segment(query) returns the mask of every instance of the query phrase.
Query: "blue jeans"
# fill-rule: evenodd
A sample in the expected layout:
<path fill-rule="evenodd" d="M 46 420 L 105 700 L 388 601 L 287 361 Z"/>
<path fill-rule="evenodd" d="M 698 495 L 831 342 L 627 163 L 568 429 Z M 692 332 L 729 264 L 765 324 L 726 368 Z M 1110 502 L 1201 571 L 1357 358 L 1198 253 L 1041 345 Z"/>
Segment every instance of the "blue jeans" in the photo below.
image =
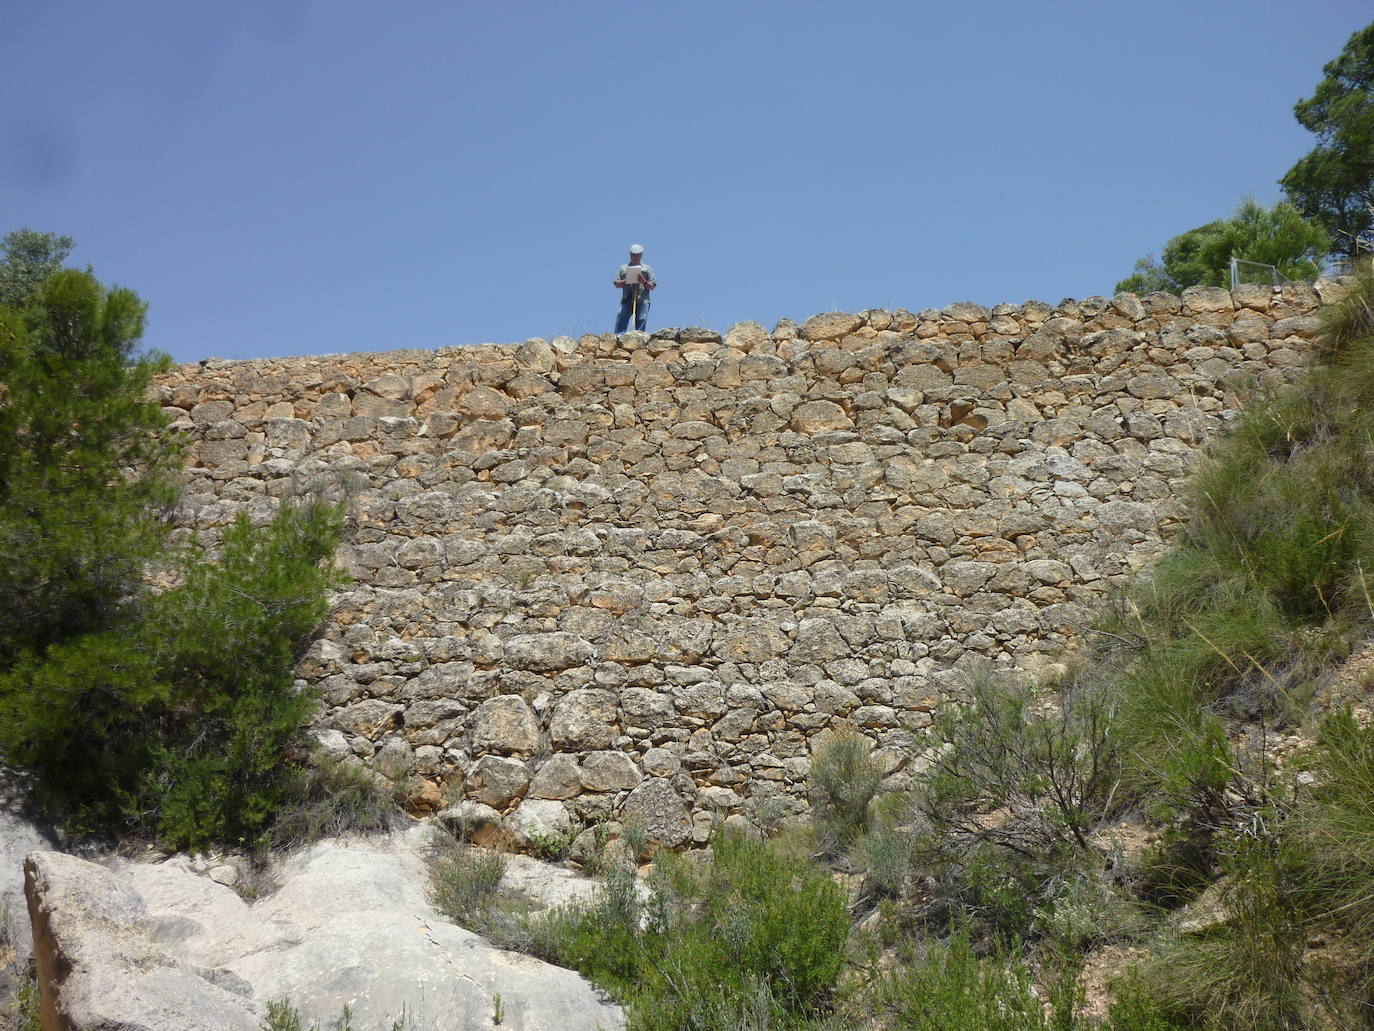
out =
<path fill-rule="evenodd" d="M 626 290 L 623 295 L 617 318 L 614 333 L 619 334 L 625 332 L 629 324 L 633 306 L 634 314 L 635 329 L 639 331 L 647 331 L 647 317 L 650 305 L 650 300 L 647 292 L 642 293 L 636 304 L 634 300 L 633 291 Z"/>

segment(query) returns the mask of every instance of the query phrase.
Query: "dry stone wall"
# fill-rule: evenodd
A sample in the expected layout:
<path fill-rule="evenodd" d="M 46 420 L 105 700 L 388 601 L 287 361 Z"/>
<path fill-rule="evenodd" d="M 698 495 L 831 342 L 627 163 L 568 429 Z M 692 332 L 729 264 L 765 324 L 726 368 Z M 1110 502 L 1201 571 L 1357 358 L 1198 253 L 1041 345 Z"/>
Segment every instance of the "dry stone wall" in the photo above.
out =
<path fill-rule="evenodd" d="M 724 334 L 700 328 L 499 345 L 184 365 L 159 380 L 159 399 L 192 440 L 182 521 L 210 541 L 239 508 L 265 519 L 281 496 L 319 479 L 352 482 L 353 531 L 339 558 L 353 578 L 299 671 L 324 697 L 315 732 L 325 747 L 407 785 L 415 805 L 434 807 L 461 788 L 472 810 L 519 838 L 557 833 L 581 820 L 633 818 L 670 846 L 703 840 L 713 820 L 803 809 L 812 750 L 822 736 L 844 726 L 870 736 L 894 786 L 906 779 L 933 709 L 977 663 L 1043 673 L 1077 637 L 1112 586 L 1160 552 L 1179 519 L 1177 491 L 1203 441 L 1224 423 L 1251 384 L 1289 379 L 1310 350 L 1320 294 L 1338 287 L 1289 285 L 1016 305 L 820 314 L 800 325 L 740 323 Z"/>

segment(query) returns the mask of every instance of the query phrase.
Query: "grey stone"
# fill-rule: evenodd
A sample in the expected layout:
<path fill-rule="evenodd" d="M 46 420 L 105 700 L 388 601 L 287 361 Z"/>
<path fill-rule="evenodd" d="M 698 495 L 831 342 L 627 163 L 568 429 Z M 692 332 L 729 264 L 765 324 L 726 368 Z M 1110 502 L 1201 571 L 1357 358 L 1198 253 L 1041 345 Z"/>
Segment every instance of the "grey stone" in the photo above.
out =
<path fill-rule="evenodd" d="M 567 834 L 572 828 L 571 819 L 565 806 L 559 801 L 527 798 L 504 819 L 503 825 L 509 837 L 518 844 L 527 845 L 543 840 L 555 839 Z"/>
<path fill-rule="evenodd" d="M 267 1013 L 264 1005 L 253 998 L 228 991 L 199 975 L 193 966 L 173 956 L 153 937 L 157 926 L 138 892 L 107 870 L 91 862 L 51 851 L 31 853 L 25 862 L 25 891 L 30 915 L 44 1027 L 86 1031 L 258 1031 Z"/>
<path fill-rule="evenodd" d="M 471 716 L 471 747 L 476 752 L 495 752 L 501 754 L 533 754 L 539 750 L 540 739 L 538 722 L 524 699 L 517 695 L 506 695 L 486 700 Z"/>
<path fill-rule="evenodd" d="M 831 401 L 809 401 L 797 406 L 792 413 L 790 422 L 792 429 L 799 433 L 812 434 L 852 428 L 854 424 L 841 406 Z"/>
<path fill-rule="evenodd" d="M 789 653 L 789 659 L 795 663 L 819 663 L 849 655 L 852 650 L 831 621 L 820 618 L 803 619 L 798 626 L 795 643 Z"/>
<path fill-rule="evenodd" d="M 588 791 L 605 792 L 631 789 L 638 785 L 643 777 L 631 758 L 624 753 L 612 751 L 597 751 L 584 756 L 581 765 L 582 784 Z"/>
<path fill-rule="evenodd" d="M 513 668 L 543 672 L 561 670 L 585 664 L 593 659 L 596 650 L 590 642 L 574 634 L 559 631 L 554 633 L 517 635 L 506 641 L 504 655 L 506 660 Z"/>
<path fill-rule="evenodd" d="M 810 341 L 817 341 L 841 338 L 851 333 L 862 325 L 862 317 L 853 314 L 840 312 L 830 312 L 815 315 L 808 319 L 800 328 L 800 334 L 803 339 Z"/>
<path fill-rule="evenodd" d="M 502 809 L 526 790 L 531 780 L 529 771 L 525 763 L 516 759 L 486 754 L 480 758 L 474 767 L 468 790 L 473 798 L 496 809 Z"/>
<path fill-rule="evenodd" d="M 23 858 L 31 852 L 51 850 L 54 844 L 36 827 L 0 807 L 0 918 L 3 922 L 0 932 L 12 943 L 20 957 L 29 956 L 32 948 L 32 939 L 24 898 Z"/>
<path fill-rule="evenodd" d="M 578 761 L 574 755 L 567 753 L 555 753 L 543 762 L 535 774 L 529 787 L 528 793 L 530 798 L 562 800 L 576 797 L 582 790 L 582 781 Z"/>
<path fill-rule="evenodd" d="M 597 689 L 580 689 L 571 692 L 557 703 L 549 725 L 550 742 L 554 748 L 577 750 L 605 748 L 613 742 L 618 734 L 616 723 L 618 714 L 615 697 L 610 692 Z"/>
<path fill-rule="evenodd" d="M 634 824 L 643 829 L 648 843 L 668 848 L 679 848 L 691 839 L 692 821 L 685 803 L 670 781 L 662 778 L 651 778 L 644 781 L 630 793 L 623 806 L 621 818 L 626 825 Z"/>

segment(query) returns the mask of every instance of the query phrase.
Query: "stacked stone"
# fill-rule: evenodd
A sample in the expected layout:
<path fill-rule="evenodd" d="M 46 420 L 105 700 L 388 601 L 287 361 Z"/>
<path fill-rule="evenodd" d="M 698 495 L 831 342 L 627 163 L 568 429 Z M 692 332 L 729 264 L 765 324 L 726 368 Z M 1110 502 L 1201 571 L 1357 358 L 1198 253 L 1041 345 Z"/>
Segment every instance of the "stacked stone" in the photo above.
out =
<path fill-rule="evenodd" d="M 804 809 L 810 756 L 822 736 L 844 727 L 869 735 L 894 787 L 904 783 L 933 709 L 979 664 L 1043 674 L 1077 636 L 1111 586 L 1160 553 L 1179 517 L 1178 488 L 1203 444 L 1254 387 L 1290 379 L 1312 347 L 1322 283 L 1024 304 L 819 314 L 800 325 L 739 323 L 724 334 L 700 328 L 495 345 L 181 366 L 158 381 L 159 399 L 192 440 L 182 521 L 209 542 L 238 509 L 265 520 L 281 497 L 314 481 L 351 483 L 354 528 L 339 557 L 353 577 L 299 673 L 324 694 L 316 732 L 326 748 L 409 786 L 415 805 L 436 807 L 447 788 L 497 812 L 515 836 L 597 818 L 636 819 L 669 846 L 704 840 L 713 819 Z"/>

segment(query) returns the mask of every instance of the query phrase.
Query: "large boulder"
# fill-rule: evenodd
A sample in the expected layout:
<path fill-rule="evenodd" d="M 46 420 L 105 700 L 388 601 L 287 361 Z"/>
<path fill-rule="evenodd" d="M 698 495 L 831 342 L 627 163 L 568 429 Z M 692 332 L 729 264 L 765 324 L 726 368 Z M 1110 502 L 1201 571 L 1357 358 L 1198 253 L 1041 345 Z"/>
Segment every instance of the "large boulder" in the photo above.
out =
<path fill-rule="evenodd" d="M 25 856 L 34 851 L 51 850 L 54 845 L 36 827 L 6 811 L 0 809 L 0 920 L 4 921 L 0 933 L 0 940 L 8 940 L 14 947 L 19 957 L 26 959 L 31 953 L 31 932 L 26 913 L 23 864 Z"/>
<path fill-rule="evenodd" d="M 686 804 L 668 779 L 651 778 L 644 781 L 629 794 L 622 808 L 622 819 L 625 824 L 635 824 L 644 831 L 647 842 L 654 846 L 675 848 L 685 844 L 691 839 L 692 823 Z"/>
<path fill-rule="evenodd" d="M 31 854 L 25 862 L 25 891 L 30 915 L 41 998 L 42 1027 L 67 1031 L 258 1031 L 265 1017 L 265 1006 L 250 996 L 245 983 L 220 971 L 203 971 L 170 953 L 158 939 L 161 928 L 135 887 L 100 865 L 48 850 Z M 203 972 L 217 978 L 215 984 Z"/>
<path fill-rule="evenodd" d="M 267 874 L 277 890 L 249 904 L 221 884 L 194 872 L 184 856 L 161 863 L 115 863 L 110 869 L 48 851 L 30 857 L 29 891 L 45 992 L 46 1027 L 111 1031 L 258 1031 L 265 1015 L 264 1000 L 286 999 L 296 1007 L 305 1026 L 332 1026 L 347 1003 L 356 1027 L 386 1027 L 404 1011 L 415 1027 L 490 1028 L 499 997 L 503 1025 L 533 1031 L 619 1031 L 624 1015 L 574 972 L 488 946 L 480 937 L 449 922 L 431 907 L 427 858 L 432 830 L 423 824 L 394 837 L 324 841 L 285 860 Z M 587 894 L 574 884 L 550 885 L 551 901 Z M 542 882 L 537 870 L 522 869 L 522 881 Z"/>

